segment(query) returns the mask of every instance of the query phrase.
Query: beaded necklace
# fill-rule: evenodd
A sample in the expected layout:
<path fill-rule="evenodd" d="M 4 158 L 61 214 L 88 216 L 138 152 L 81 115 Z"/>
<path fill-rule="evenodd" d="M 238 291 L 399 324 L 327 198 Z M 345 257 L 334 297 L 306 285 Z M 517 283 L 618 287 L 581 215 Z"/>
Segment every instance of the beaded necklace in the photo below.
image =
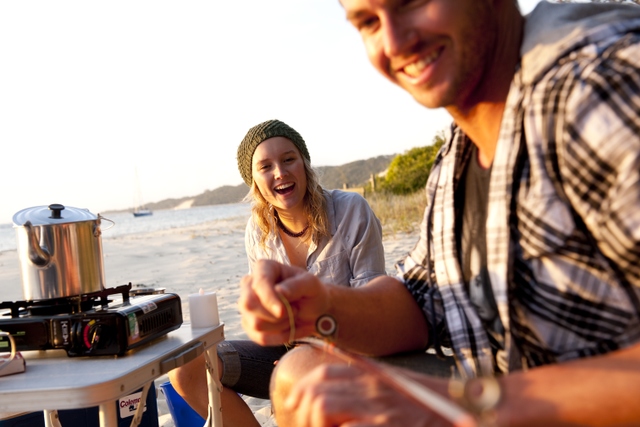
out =
<path fill-rule="evenodd" d="M 276 221 L 277 226 L 286 234 L 291 237 L 296 238 L 298 238 L 304 235 L 308 229 L 309 228 L 309 224 L 301 231 L 297 233 L 295 233 L 289 230 L 282 222 L 279 217 L 278 213 L 274 209 L 274 214 Z"/>

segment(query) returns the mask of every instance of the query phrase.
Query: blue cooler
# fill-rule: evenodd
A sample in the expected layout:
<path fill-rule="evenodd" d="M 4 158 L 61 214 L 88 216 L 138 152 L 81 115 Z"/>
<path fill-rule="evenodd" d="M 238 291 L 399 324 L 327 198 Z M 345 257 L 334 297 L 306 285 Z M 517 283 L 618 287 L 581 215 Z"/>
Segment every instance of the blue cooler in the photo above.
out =
<path fill-rule="evenodd" d="M 161 391 L 165 396 L 168 408 L 176 427 L 201 427 L 205 425 L 205 421 L 194 409 L 193 410 L 175 390 L 172 386 L 170 382 L 166 382 L 159 385 Z"/>

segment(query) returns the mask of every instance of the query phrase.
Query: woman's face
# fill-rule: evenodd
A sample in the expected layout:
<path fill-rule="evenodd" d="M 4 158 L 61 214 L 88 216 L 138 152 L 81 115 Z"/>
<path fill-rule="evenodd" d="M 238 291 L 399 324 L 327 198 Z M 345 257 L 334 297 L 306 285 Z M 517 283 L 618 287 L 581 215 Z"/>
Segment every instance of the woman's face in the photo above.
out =
<path fill-rule="evenodd" d="M 286 211 L 301 208 L 307 189 L 307 182 L 304 161 L 297 147 L 288 139 L 284 137 L 274 137 L 264 141 L 257 146 L 252 159 L 252 177 L 258 189 L 266 201 L 273 205 L 276 209 Z"/>

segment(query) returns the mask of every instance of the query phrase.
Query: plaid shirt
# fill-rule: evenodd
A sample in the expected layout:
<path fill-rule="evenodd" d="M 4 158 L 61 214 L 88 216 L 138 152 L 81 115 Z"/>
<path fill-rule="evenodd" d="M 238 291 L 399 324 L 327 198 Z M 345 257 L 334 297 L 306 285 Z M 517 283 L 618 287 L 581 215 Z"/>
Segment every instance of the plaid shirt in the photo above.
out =
<path fill-rule="evenodd" d="M 550 4 L 542 2 L 527 19 L 521 64 L 515 75 L 506 104 L 491 176 L 487 228 L 488 269 L 500 317 L 506 331 L 505 341 L 509 371 L 606 353 L 640 342 L 640 7 L 580 4 Z M 427 184 L 428 202 L 418 244 L 404 261 L 397 263 L 398 274 L 422 308 L 432 328 L 432 343 L 451 345 L 463 376 L 489 375 L 494 372 L 492 352 L 482 323 L 470 302 L 462 276 L 455 233 L 456 208 L 454 194 L 468 157 L 471 141 L 454 125 L 435 163 Z M 573 16 L 583 16 L 580 23 L 571 22 Z"/>

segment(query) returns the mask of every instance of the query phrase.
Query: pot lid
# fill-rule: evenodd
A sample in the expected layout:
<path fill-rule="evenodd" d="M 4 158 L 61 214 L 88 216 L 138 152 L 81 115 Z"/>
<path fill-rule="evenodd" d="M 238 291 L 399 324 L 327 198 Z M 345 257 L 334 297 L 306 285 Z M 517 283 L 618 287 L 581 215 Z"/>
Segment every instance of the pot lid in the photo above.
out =
<path fill-rule="evenodd" d="M 57 204 L 52 204 L 47 206 L 38 206 L 24 209 L 14 214 L 13 219 L 14 226 L 22 226 L 29 220 L 33 226 L 41 225 L 58 224 L 95 220 L 99 218 L 87 209 L 76 208 Z"/>

